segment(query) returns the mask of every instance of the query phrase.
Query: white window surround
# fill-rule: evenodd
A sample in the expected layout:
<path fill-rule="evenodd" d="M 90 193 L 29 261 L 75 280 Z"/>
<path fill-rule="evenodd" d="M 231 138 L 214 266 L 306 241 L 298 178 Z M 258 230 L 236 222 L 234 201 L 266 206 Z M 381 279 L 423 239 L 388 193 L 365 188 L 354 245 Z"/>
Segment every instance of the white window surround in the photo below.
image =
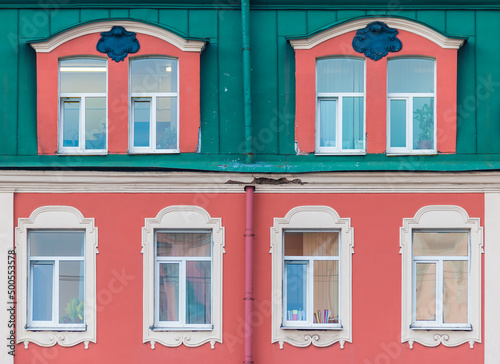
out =
<path fill-rule="evenodd" d="M 365 136 L 366 124 L 366 63 L 364 58 L 341 55 L 334 55 L 327 57 L 323 57 L 316 60 L 316 79 L 318 79 L 318 61 L 329 59 L 349 59 L 363 61 L 363 92 L 320 92 L 316 91 L 316 141 L 315 154 L 320 155 L 362 155 L 366 154 L 366 140 Z M 342 147 L 343 137 L 343 108 L 344 98 L 362 98 L 363 111 L 362 118 L 363 137 L 361 146 L 346 149 Z M 326 101 L 336 101 L 335 130 L 336 141 L 334 147 L 330 146 L 321 146 L 321 103 Z"/>
<path fill-rule="evenodd" d="M 59 106 L 58 111 L 59 115 L 58 126 L 58 155 L 107 155 L 108 129 L 108 100 L 107 95 L 108 91 L 108 73 L 107 60 L 104 58 L 80 56 L 60 59 L 58 64 L 59 84 Z M 86 60 L 99 60 L 104 62 L 106 69 L 105 73 L 106 77 L 105 84 L 106 88 L 105 92 L 61 92 L 61 62 L 67 60 Z M 93 98 L 104 98 L 106 106 L 104 127 L 103 129 L 105 134 L 104 141 L 104 148 L 100 149 L 92 149 L 86 148 L 86 133 L 87 129 L 86 110 L 86 101 Z M 78 139 L 79 145 L 76 147 L 64 147 L 64 140 L 65 124 L 63 108 L 64 103 L 70 100 L 78 101 L 79 109 Z"/>
<path fill-rule="evenodd" d="M 149 342 L 153 350 L 157 342 L 167 347 L 176 347 L 183 344 L 189 347 L 197 347 L 209 342 L 213 350 L 216 342 L 222 343 L 222 294 L 223 256 L 225 243 L 224 236 L 224 229 L 221 218 L 212 218 L 206 210 L 197 206 L 176 205 L 163 208 L 155 218 L 145 218 L 145 225 L 142 230 L 143 279 L 143 343 Z M 209 330 L 183 329 L 172 329 L 162 328 L 157 330 L 153 329 L 155 320 L 154 303 L 155 230 L 159 229 L 188 230 L 211 230 L 213 242 L 212 254 L 212 322 L 213 328 Z"/>
<path fill-rule="evenodd" d="M 433 347 L 441 344 L 448 347 L 458 346 L 468 342 L 472 349 L 475 341 L 481 343 L 481 262 L 483 250 L 483 229 L 480 225 L 480 218 L 471 218 L 462 207 L 450 205 L 436 205 L 422 207 L 416 214 L 414 218 L 403 218 L 403 225 L 400 229 L 400 253 L 402 257 L 402 324 L 401 341 L 409 343 L 411 349 L 416 341 L 425 346 Z M 412 269 L 413 263 L 412 240 L 412 233 L 414 229 L 458 230 L 470 232 L 470 259 L 469 282 L 469 323 L 473 329 L 469 330 L 437 329 L 430 328 L 424 329 L 411 329 L 412 317 Z"/>
<path fill-rule="evenodd" d="M 131 58 L 129 65 L 129 145 L 128 154 L 175 154 L 180 152 L 179 145 L 179 131 L 180 127 L 179 122 L 179 61 L 176 57 L 162 56 L 147 56 L 145 57 Z M 137 92 L 132 90 L 132 65 L 134 61 L 143 59 L 160 60 L 168 60 L 175 61 L 176 65 L 176 88 L 174 92 Z M 157 111 L 157 103 L 160 98 L 167 99 L 175 99 L 175 111 L 176 116 L 175 120 L 176 144 L 176 148 L 161 148 L 157 147 L 157 132 L 158 128 Z M 144 101 L 149 98 L 150 115 L 149 116 L 149 146 L 145 147 L 134 146 L 135 134 L 135 129 L 134 110 L 136 102 L 140 100 Z"/>
<path fill-rule="evenodd" d="M 350 218 L 340 218 L 336 211 L 328 206 L 299 206 L 290 210 L 284 218 L 275 218 L 271 233 L 270 241 L 272 258 L 272 296 L 273 300 L 272 309 L 272 343 L 278 342 L 281 350 L 285 342 L 295 347 L 306 347 L 312 344 L 318 347 L 326 347 L 338 342 L 343 350 L 345 342 L 352 342 L 352 257 L 354 245 L 354 232 L 350 225 Z M 305 328 L 300 330 L 282 327 L 283 303 L 283 232 L 289 229 L 298 230 L 338 230 L 340 235 L 340 266 L 339 271 L 340 283 L 340 312 L 339 316 L 342 324 L 342 328 L 328 329 Z"/>
<path fill-rule="evenodd" d="M 387 61 L 396 60 L 414 59 L 431 60 L 434 62 L 434 68 L 433 93 L 415 93 L 417 92 L 392 93 L 388 92 L 386 109 L 387 111 L 387 128 L 386 132 L 387 138 L 387 155 L 432 155 L 437 154 L 437 118 L 436 120 L 437 111 L 436 107 L 437 103 L 437 63 L 435 59 L 426 57 L 414 56 L 405 56 L 401 57 L 392 57 Z M 428 148 L 416 149 L 413 147 L 414 143 L 414 123 L 419 122 L 414 119 L 414 108 L 413 104 L 415 98 L 428 98 L 432 99 L 433 107 L 433 119 L 432 148 Z M 406 147 L 391 147 L 391 101 L 399 101 L 405 101 L 406 107 Z M 389 80 L 389 66 L 386 73 Z"/>
<path fill-rule="evenodd" d="M 42 206 L 33 211 L 29 218 L 20 218 L 15 232 L 16 236 L 17 272 L 17 289 L 18 305 L 16 326 L 17 330 L 17 343 L 23 342 L 26 349 L 31 341 L 39 346 L 49 347 L 57 344 L 62 346 L 69 347 L 83 342 L 87 350 L 89 342 L 96 342 L 96 258 L 98 244 L 97 233 L 93 218 L 84 218 L 80 211 L 73 207 L 67 206 Z M 28 233 L 31 229 L 41 230 L 54 229 L 52 230 L 71 229 L 85 230 L 85 245 L 84 249 L 85 261 L 84 265 L 85 287 L 85 304 L 84 313 L 86 329 L 82 331 L 65 330 L 59 327 L 53 330 L 41 330 L 37 331 L 26 329 L 27 315 L 28 252 Z"/>

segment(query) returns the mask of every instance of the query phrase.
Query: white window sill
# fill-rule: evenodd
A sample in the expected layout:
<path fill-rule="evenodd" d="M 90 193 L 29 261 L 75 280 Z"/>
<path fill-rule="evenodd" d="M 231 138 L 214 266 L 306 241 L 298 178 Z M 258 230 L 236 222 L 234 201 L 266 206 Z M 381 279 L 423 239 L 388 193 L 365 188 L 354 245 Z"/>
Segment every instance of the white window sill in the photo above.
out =
<path fill-rule="evenodd" d="M 322 155 L 366 155 L 366 151 L 362 150 L 347 150 L 345 151 L 336 151 L 332 152 L 322 151 L 315 152 L 315 155 L 321 156 Z"/>
<path fill-rule="evenodd" d="M 416 325 L 410 325 L 410 329 L 415 330 L 424 330 L 431 331 L 429 330 L 448 331 L 446 330 L 453 331 L 472 331 L 472 325 L 454 326 L 431 326 L 433 325 L 426 326 L 420 325 L 422 326 Z"/>
<path fill-rule="evenodd" d="M 154 327 L 150 327 L 151 330 L 155 332 L 163 332 L 178 331 L 189 332 L 208 331 L 212 331 L 213 329 L 213 325 L 208 325 L 210 326 L 202 327 Z"/>
<path fill-rule="evenodd" d="M 138 154 L 179 154 L 180 152 L 179 148 L 174 150 L 166 150 L 148 151 L 138 151 L 128 150 L 127 153 L 131 155 Z"/>
<path fill-rule="evenodd" d="M 73 331 L 78 332 L 82 332 L 87 330 L 87 325 L 79 327 L 30 327 L 26 327 L 26 330 L 31 331 L 49 331 L 66 332 Z"/>
<path fill-rule="evenodd" d="M 104 156 L 108 155 L 108 151 L 57 151 L 56 155 L 63 156 L 82 155 L 91 155 Z"/>
<path fill-rule="evenodd" d="M 343 330 L 343 326 L 341 325 L 336 326 L 326 325 L 320 325 L 316 326 L 281 326 L 281 329 L 286 330 L 296 330 L 311 331 L 332 330 Z"/>
<path fill-rule="evenodd" d="M 438 154 L 437 151 L 433 150 L 429 151 L 413 151 L 395 152 L 387 151 L 386 154 L 386 156 L 396 156 L 415 155 L 436 155 Z"/>

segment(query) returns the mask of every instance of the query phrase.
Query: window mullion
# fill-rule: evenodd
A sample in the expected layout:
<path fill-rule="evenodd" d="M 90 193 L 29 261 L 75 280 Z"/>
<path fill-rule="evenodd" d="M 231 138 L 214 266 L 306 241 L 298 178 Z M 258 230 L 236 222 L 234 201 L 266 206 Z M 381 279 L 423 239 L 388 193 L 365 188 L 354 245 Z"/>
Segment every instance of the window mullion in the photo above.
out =
<path fill-rule="evenodd" d="M 337 103 L 338 103 L 336 119 L 336 145 L 337 150 L 342 150 L 342 130 L 343 124 L 342 126 L 343 119 L 342 121 L 343 109 L 343 96 L 338 96 Z"/>
<path fill-rule="evenodd" d="M 307 298 L 306 302 L 307 308 L 307 324 L 312 325 L 314 321 L 313 319 L 314 313 L 314 267 L 313 260 L 309 259 L 307 262 L 308 266 L 307 271 Z"/>
<path fill-rule="evenodd" d="M 85 133 L 85 114 L 86 102 L 86 98 L 85 96 L 81 96 L 80 102 L 79 119 L 79 149 L 82 151 L 86 149 L 85 146 L 85 142 L 86 138 Z"/>
<path fill-rule="evenodd" d="M 186 290 L 187 286 L 186 269 L 186 260 L 182 259 L 179 263 L 179 317 L 179 321 L 182 326 L 186 325 L 186 307 L 187 303 Z"/>
<path fill-rule="evenodd" d="M 59 273 L 59 259 L 55 258 L 54 262 L 53 287 L 53 318 L 52 320 L 53 324 L 58 325 L 59 323 Z"/>
<path fill-rule="evenodd" d="M 436 320 L 439 325 L 443 325 L 444 321 L 443 314 L 444 301 L 443 300 L 443 288 L 444 290 L 443 281 L 443 260 L 441 259 L 436 262 Z"/>
<path fill-rule="evenodd" d="M 159 319 L 159 306 L 160 286 L 159 282 L 160 278 L 159 271 L 160 264 L 158 260 L 155 263 L 155 268 L 154 266 L 155 271 L 154 290 L 155 294 L 154 295 L 154 308 L 155 316 L 154 323 L 155 325 L 159 325 L 160 320 Z"/>
<path fill-rule="evenodd" d="M 407 97 L 406 108 L 407 106 L 406 115 L 406 119 L 407 117 L 406 124 L 407 130 L 406 137 L 407 135 L 406 142 L 406 149 L 409 150 L 413 150 L 413 119 L 412 115 L 413 105 L 413 99 L 412 95 Z"/>
<path fill-rule="evenodd" d="M 150 122 L 150 146 L 154 152 L 156 150 L 156 110 L 157 96 L 155 95 L 151 97 Z"/>

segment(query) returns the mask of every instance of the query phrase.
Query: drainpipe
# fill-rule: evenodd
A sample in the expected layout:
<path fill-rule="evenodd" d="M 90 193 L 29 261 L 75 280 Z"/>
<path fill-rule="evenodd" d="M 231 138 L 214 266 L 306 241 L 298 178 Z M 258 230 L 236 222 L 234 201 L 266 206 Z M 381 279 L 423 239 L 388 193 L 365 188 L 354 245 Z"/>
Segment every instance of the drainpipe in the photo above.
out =
<path fill-rule="evenodd" d="M 251 103 L 251 64 L 250 31 L 250 17 L 249 4 L 250 0 L 241 0 L 242 22 L 242 36 L 243 46 L 242 50 L 243 60 L 243 86 L 244 108 L 245 132 L 245 157 L 246 163 L 253 163 L 252 138 L 252 126 Z"/>
<path fill-rule="evenodd" d="M 253 342 L 252 338 L 253 332 L 252 322 L 253 298 L 253 229 L 253 203 L 255 186 L 245 186 L 246 198 L 245 229 L 245 294 L 244 298 L 245 314 L 245 330 L 244 353 L 244 364 L 249 364 L 253 363 L 252 358 L 252 348 Z"/>

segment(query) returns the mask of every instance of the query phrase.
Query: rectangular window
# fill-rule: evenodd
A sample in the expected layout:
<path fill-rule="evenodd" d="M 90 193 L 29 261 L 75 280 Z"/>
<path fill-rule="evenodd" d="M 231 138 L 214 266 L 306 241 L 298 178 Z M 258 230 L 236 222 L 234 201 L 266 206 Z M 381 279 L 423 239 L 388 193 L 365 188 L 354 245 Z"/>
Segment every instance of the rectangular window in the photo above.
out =
<path fill-rule="evenodd" d="M 84 257 L 85 231 L 55 230 L 28 230 L 29 299 L 28 312 L 28 327 L 32 329 L 70 329 L 85 330 L 84 303 L 85 282 L 84 271 L 85 255 Z"/>
<path fill-rule="evenodd" d="M 468 300 L 470 255 L 469 250 L 469 233 L 465 231 L 433 231 L 413 230 L 413 317 L 412 328 L 457 328 L 470 329 L 469 318 L 469 304 Z"/>
<path fill-rule="evenodd" d="M 365 84 L 364 69 L 365 65 L 363 59 L 345 58 L 317 59 L 316 66 L 317 103 L 316 140 L 316 153 L 364 152 L 365 148 L 364 143 L 365 138 L 364 119 L 364 94 Z"/>
<path fill-rule="evenodd" d="M 156 245 L 155 280 L 155 328 L 183 328 L 212 329 L 212 235 L 210 231 L 168 231 L 158 230 L 155 234 Z"/>
<path fill-rule="evenodd" d="M 285 231 L 284 236 L 284 247 L 283 322 L 284 327 L 298 328 L 303 327 L 341 327 L 339 316 L 339 255 L 339 232 L 333 231 Z"/>
<path fill-rule="evenodd" d="M 430 59 L 406 58 L 388 59 L 388 144 L 387 149 L 389 153 L 409 153 L 436 152 L 435 140 L 436 136 L 435 121 L 435 61 Z"/>
<path fill-rule="evenodd" d="M 130 151 L 134 153 L 178 152 L 178 93 L 177 60 L 168 58 L 147 58 L 131 60 L 130 73 L 131 120 L 130 131 Z"/>
<path fill-rule="evenodd" d="M 59 85 L 60 107 L 59 146 L 59 153 L 90 153 L 94 152 L 101 153 L 107 151 L 107 114 L 106 99 L 107 69 L 106 60 L 102 60 L 82 58 L 62 60 L 59 63 Z"/>

